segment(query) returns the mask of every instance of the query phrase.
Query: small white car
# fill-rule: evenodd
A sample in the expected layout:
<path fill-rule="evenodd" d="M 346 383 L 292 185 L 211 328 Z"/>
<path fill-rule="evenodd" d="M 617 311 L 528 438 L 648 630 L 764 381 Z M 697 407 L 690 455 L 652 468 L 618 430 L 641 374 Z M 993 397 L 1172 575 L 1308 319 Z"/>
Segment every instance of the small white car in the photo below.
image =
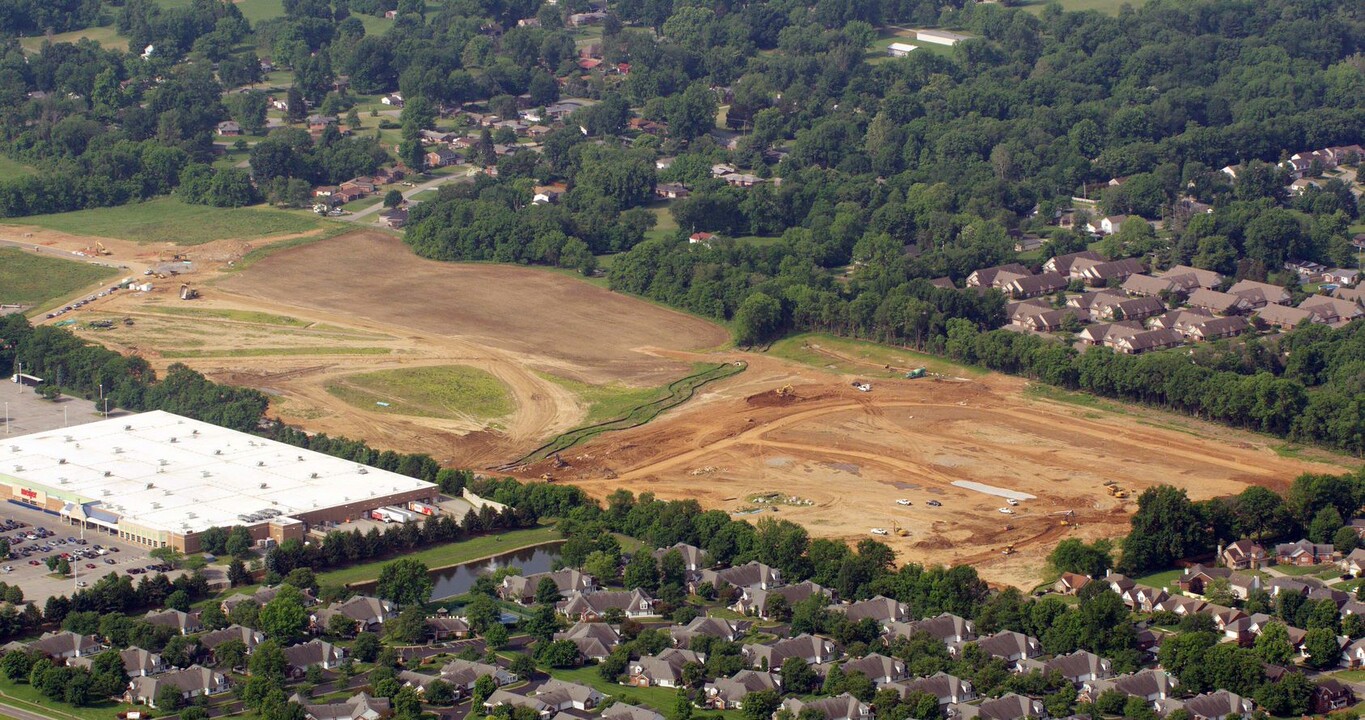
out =
<path fill-rule="evenodd" d="M 1011 506 L 1019 506 L 1019 500 L 1012 498 L 1007 499 L 1007 504 Z"/>
<path fill-rule="evenodd" d="M 908 499 L 901 498 L 896 501 L 897 504 L 903 506 L 911 506 L 912 502 Z"/>
<path fill-rule="evenodd" d="M 1003 507 L 999 508 L 999 513 L 1010 515 L 1014 514 L 1013 510 L 1007 507 Z"/>
<path fill-rule="evenodd" d="M 889 531 L 883 528 L 873 528 L 869 531 L 875 535 L 884 536 L 889 535 Z"/>

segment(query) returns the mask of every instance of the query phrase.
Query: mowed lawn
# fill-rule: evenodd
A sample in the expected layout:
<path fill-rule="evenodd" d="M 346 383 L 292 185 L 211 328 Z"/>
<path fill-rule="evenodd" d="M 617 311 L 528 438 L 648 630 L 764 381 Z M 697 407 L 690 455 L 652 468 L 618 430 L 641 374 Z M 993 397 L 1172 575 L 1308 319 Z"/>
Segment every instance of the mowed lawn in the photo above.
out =
<path fill-rule="evenodd" d="M 6 247 L 0 249 L 0 303 L 7 304 L 39 305 L 52 299 L 62 297 L 101 280 L 116 275 L 118 270 L 77 261 L 51 257 L 35 252 Z"/>
<path fill-rule="evenodd" d="M 12 178 L 32 175 L 36 172 L 35 169 L 16 160 L 0 155 L 0 177 Z"/>
<path fill-rule="evenodd" d="M 305 233 L 322 227 L 322 220 L 303 213 L 293 213 L 262 208 L 219 208 L 187 204 L 173 198 L 159 198 L 147 202 L 48 215 L 40 215 L 9 219 L 8 224 L 39 227 L 76 235 L 123 239 L 141 243 L 167 242 L 185 246 L 201 244 L 223 239 L 252 239 L 285 234 Z"/>
<path fill-rule="evenodd" d="M 1145 4 L 1145 0 L 1056 0 L 1065 11 L 1082 11 L 1093 10 L 1110 15 L 1117 15 L 1124 4 L 1130 5 L 1136 9 L 1141 7 Z M 1037 14 L 1052 0 L 1028 0 L 1021 5 L 1026 11 Z"/>
<path fill-rule="evenodd" d="M 513 551 L 519 549 L 561 540 L 560 534 L 550 525 L 476 537 L 403 554 L 403 558 L 413 558 L 423 563 L 430 569 L 443 568 Z M 396 556 L 382 560 L 318 574 L 318 582 L 324 585 L 342 585 L 377 580 L 383 566 L 394 561 Z"/>
<path fill-rule="evenodd" d="M 483 420 L 504 416 L 513 411 L 512 402 L 507 387 L 492 375 L 482 370 L 465 366 L 449 365 L 376 371 L 348 376 L 326 387 L 329 393 L 358 408 L 375 412 L 422 417 L 449 418 L 468 416 Z"/>

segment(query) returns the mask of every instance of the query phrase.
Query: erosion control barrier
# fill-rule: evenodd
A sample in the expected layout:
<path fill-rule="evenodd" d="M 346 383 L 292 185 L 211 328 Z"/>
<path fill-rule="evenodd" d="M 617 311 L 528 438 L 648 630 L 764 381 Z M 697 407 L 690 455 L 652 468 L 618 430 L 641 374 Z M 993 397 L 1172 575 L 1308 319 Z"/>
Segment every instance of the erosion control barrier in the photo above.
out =
<path fill-rule="evenodd" d="M 630 429 L 649 422 L 664 412 L 682 404 L 691 398 L 698 389 L 710 383 L 739 374 L 747 368 L 747 364 L 742 362 L 722 363 L 670 383 L 666 388 L 666 394 L 657 399 L 633 408 L 620 417 L 567 431 L 519 459 L 496 469 L 508 470 L 516 466 L 532 463 L 566 450 L 595 436 L 606 432 Z"/>

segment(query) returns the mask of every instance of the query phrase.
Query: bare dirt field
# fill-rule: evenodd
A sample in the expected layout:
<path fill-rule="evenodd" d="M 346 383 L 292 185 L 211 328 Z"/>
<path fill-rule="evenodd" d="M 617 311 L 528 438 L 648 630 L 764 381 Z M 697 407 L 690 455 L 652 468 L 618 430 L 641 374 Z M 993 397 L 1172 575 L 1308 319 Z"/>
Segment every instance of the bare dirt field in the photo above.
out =
<path fill-rule="evenodd" d="M 77 319 L 76 332 L 120 351 L 142 353 L 158 370 L 180 361 L 217 380 L 257 388 L 272 395 L 272 414 L 313 431 L 364 439 L 378 447 L 425 452 L 450 465 L 481 467 L 502 463 L 581 423 L 591 409 L 588 402 L 565 387 L 564 378 L 597 387 L 654 387 L 690 373 L 691 363 L 659 354 L 651 348 L 696 350 L 719 345 L 728 338 L 724 328 L 557 274 L 508 266 L 448 264 L 416 258 L 391 234 L 361 230 L 305 245 L 283 248 L 235 272 L 220 272 L 254 248 L 228 243 L 210 243 L 183 250 L 195 264 L 194 274 L 158 281 L 151 293 L 117 293 L 66 317 Z M 514 410 L 501 417 L 419 417 L 359 409 L 327 391 L 359 373 L 438 366 L 467 366 L 491 374 L 506 390 Z M 164 252 L 106 240 L 115 260 L 129 264 L 131 273 L 156 264 Z M 174 294 L 183 278 L 203 292 L 200 299 L 183 303 Z M 90 240 L 41 234 L 46 245 L 81 247 Z M 89 328 L 90 320 L 113 320 L 109 329 Z"/>
<path fill-rule="evenodd" d="M 1041 579 L 1046 554 L 1062 537 L 1119 537 L 1136 502 L 1110 497 L 1103 483 L 1111 479 L 1130 492 L 1167 482 L 1184 488 L 1196 499 L 1236 493 L 1251 483 L 1280 489 L 1304 470 L 1340 472 L 1341 467 L 1279 457 L 1260 438 L 1159 413 L 1130 410 L 1120 415 L 1026 396 L 1022 380 L 992 374 L 968 379 L 877 380 L 871 393 L 857 392 L 846 377 L 752 354 L 750 370 L 681 410 L 640 428 L 610 435 L 563 455 L 571 467 L 555 471 L 557 478 L 580 485 L 599 498 L 620 487 L 668 498 L 696 498 L 704 507 L 744 511 L 752 495 L 774 491 L 812 501 L 810 506 L 783 505 L 741 518 L 776 517 L 802 523 L 816 536 L 861 540 L 874 528 L 909 530 L 909 537 L 880 537 L 897 550 L 902 561 L 973 564 L 992 582 L 1030 588 Z M 1037 496 L 1011 508 L 1002 497 L 952 485 L 953 481 L 969 481 Z M 1191 430 L 1149 426 L 1153 422 L 1190 424 Z M 782 397 L 773 390 L 791 382 L 795 396 Z M 547 469 L 533 465 L 522 473 L 531 478 Z"/>
<path fill-rule="evenodd" d="M 514 354 L 524 365 L 587 383 L 623 382 L 632 385 L 659 385 L 686 373 L 688 365 L 644 351 L 652 346 L 691 351 L 722 345 L 729 336 L 717 325 L 546 271 L 499 265 L 457 265 L 417 258 L 397 239 L 387 234 L 361 232 L 281 252 L 218 284 L 224 291 L 273 302 L 343 314 L 390 328 L 454 336 Z"/>
<path fill-rule="evenodd" d="M 861 343 L 783 341 L 768 354 L 706 351 L 725 342 L 725 329 L 554 273 L 506 266 L 446 264 L 415 258 L 389 233 L 361 231 L 275 252 L 236 272 L 219 272 L 255 247 L 288 240 L 207 243 L 187 250 L 197 269 L 190 278 L 205 296 L 190 303 L 174 298 L 179 278 L 165 280 L 151 293 L 119 293 L 70 314 L 80 334 L 122 351 L 144 354 L 158 369 L 182 361 L 217 380 L 259 388 L 272 395 L 272 414 L 312 431 L 361 438 L 379 448 L 427 452 L 451 466 L 486 468 L 510 461 L 547 439 L 582 423 L 590 408 L 583 388 L 653 387 L 686 375 L 696 362 L 747 361 L 745 373 L 703 388 L 690 402 L 637 429 L 607 434 L 562 455 L 570 467 L 527 466 L 515 473 L 529 479 L 548 472 L 602 497 L 620 487 L 670 498 L 695 498 L 708 508 L 744 511 L 755 494 L 776 492 L 810 501 L 740 518 L 779 517 L 801 522 L 815 535 L 857 541 L 879 527 L 904 561 L 974 564 L 993 582 L 1029 588 L 1041 578 L 1046 554 L 1061 537 L 1119 537 L 1136 503 L 1110 496 L 1103 483 L 1111 480 L 1133 494 L 1160 482 L 1184 487 L 1194 499 L 1232 494 L 1253 483 L 1281 489 L 1301 471 L 1340 472 L 1343 466 L 1276 454 L 1278 441 L 1160 412 L 1085 398 L 1062 403 L 1018 380 Z M 372 412 L 347 404 L 326 389 L 358 373 L 441 366 L 471 367 L 489 373 L 506 389 L 513 411 L 499 418 L 419 417 Z M 112 259 L 136 273 L 159 262 L 165 249 L 107 240 Z M 83 248 L 90 240 L 44 231 L 22 239 L 54 250 Z M 901 381 L 903 363 L 926 366 L 940 378 Z M 1011 508 L 990 487 L 1035 495 Z M 861 393 L 849 386 L 853 378 L 872 380 L 873 392 Z M 115 320 L 109 329 L 91 329 L 86 323 L 97 318 Z M 953 485 L 964 480 L 990 486 L 975 490 Z M 794 395 L 774 392 L 790 383 Z"/>

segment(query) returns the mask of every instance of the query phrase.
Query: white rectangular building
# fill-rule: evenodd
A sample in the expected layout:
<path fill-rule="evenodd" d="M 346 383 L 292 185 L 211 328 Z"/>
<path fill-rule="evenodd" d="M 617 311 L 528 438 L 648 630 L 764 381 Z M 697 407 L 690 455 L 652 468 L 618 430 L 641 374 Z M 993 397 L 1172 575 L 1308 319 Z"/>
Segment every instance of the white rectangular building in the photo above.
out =
<path fill-rule="evenodd" d="M 916 40 L 940 45 L 951 46 L 955 45 L 959 42 L 970 39 L 970 36 L 943 30 L 927 29 L 915 30 L 916 36 Z"/>
<path fill-rule="evenodd" d="M 437 498 L 439 489 L 431 483 L 162 411 L 155 411 L 8 439 L 0 443 L 0 497 L 56 514 L 72 523 L 118 535 L 121 539 L 152 547 L 171 546 L 189 553 L 198 550 L 198 534 L 211 527 L 246 526 L 255 539 L 301 539 L 308 524 L 357 518 L 377 507 Z"/>
<path fill-rule="evenodd" d="M 917 49 L 917 46 L 905 43 L 891 43 L 887 49 L 889 55 L 893 57 L 904 57 L 908 55 L 912 52 Z"/>

